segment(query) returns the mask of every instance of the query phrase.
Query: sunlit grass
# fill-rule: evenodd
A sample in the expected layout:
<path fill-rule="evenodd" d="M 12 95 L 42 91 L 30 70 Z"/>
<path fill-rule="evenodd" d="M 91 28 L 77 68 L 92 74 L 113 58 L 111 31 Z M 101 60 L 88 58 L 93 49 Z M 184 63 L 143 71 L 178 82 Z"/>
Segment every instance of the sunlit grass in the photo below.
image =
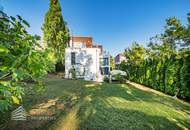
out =
<path fill-rule="evenodd" d="M 136 88 L 132 86 L 124 84 L 110 84 L 102 83 L 104 84 L 99 84 L 92 82 L 87 82 L 81 81 L 83 82 L 82 86 L 78 86 L 80 93 L 80 100 L 77 105 L 72 107 L 78 107 L 78 104 L 80 104 L 77 116 L 78 122 L 79 123 L 77 129 L 138 129 L 174 129 L 172 130 L 179 129 L 190 129 L 190 118 L 188 114 L 190 110 L 189 104 L 181 102 L 180 100 L 176 100 L 162 93 L 152 91 L 147 88 L 141 89 Z M 87 96 L 90 100 L 86 100 Z M 62 118 L 66 117 L 64 115 Z M 80 103 L 84 101 L 84 103 Z"/>
<path fill-rule="evenodd" d="M 66 129 L 71 130 L 79 129 L 86 130 L 86 129 L 93 130 L 100 130 L 133 129 L 137 130 L 162 129 L 169 130 L 190 129 L 190 104 L 172 98 L 168 96 L 161 93 L 152 91 L 147 88 L 141 89 L 126 84 L 111 84 L 72 80 L 65 80 L 59 77 L 50 77 L 45 79 L 46 85 L 44 93 L 34 93 L 32 85 L 26 88 L 26 92 L 29 94 L 24 97 L 24 106 L 28 112 L 35 111 L 32 109 L 37 109 L 41 110 L 43 107 L 47 112 L 53 109 L 55 113 L 51 114 L 56 117 L 56 120 L 44 122 L 40 124 L 40 129 L 51 129 L 62 130 Z M 33 128 L 29 126 L 26 128 Z"/>

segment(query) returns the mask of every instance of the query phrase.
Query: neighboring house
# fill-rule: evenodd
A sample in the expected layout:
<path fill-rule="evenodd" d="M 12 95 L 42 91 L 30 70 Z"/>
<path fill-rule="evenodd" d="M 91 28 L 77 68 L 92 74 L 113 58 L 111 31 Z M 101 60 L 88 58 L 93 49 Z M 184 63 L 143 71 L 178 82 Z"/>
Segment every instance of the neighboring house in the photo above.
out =
<path fill-rule="evenodd" d="M 122 54 L 121 53 L 119 54 L 114 58 L 116 67 L 116 69 L 118 65 L 123 61 L 127 62 L 127 61 L 126 57 Z"/>
<path fill-rule="evenodd" d="M 103 51 L 102 45 L 93 45 L 93 41 L 92 37 L 79 37 L 73 36 L 75 37 L 71 37 L 66 49 L 65 50 L 65 78 L 72 78 L 71 70 L 74 69 L 76 73 L 76 77 L 79 79 L 91 80 L 98 81 L 102 81 L 104 74 L 107 75 L 109 74 L 109 57 L 107 60 L 107 56 Z M 105 61 L 105 64 L 101 64 L 104 63 Z"/>

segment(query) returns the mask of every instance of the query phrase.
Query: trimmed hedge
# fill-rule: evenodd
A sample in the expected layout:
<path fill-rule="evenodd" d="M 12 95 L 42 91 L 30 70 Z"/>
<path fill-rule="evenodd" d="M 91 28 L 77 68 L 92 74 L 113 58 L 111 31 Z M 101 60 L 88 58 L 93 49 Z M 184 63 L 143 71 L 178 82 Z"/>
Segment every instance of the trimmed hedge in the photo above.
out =
<path fill-rule="evenodd" d="M 130 64 L 127 65 L 127 70 L 129 71 L 130 75 L 130 80 L 138 83 L 143 84 L 152 88 L 163 92 L 174 96 L 175 95 L 180 98 L 186 99 L 190 99 L 190 55 L 184 58 L 178 59 L 174 57 L 169 59 L 162 60 L 158 59 L 149 59 L 142 61 L 142 63 L 138 66 L 137 66 Z"/>

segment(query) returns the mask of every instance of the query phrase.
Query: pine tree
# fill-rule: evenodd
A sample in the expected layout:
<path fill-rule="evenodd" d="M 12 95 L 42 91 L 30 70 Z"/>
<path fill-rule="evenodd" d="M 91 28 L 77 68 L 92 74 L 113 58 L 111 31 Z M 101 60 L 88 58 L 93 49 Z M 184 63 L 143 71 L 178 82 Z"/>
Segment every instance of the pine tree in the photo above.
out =
<path fill-rule="evenodd" d="M 59 63 L 60 66 L 60 62 L 62 65 L 64 62 L 64 54 L 67 41 L 68 43 L 69 35 L 69 31 L 66 25 L 66 23 L 63 19 L 63 18 L 59 1 L 57 0 L 50 0 L 49 7 L 50 5 L 49 9 L 45 15 L 44 23 L 42 27 L 43 33 L 43 39 L 45 43 L 46 45 L 47 43 L 47 47 L 52 48 L 55 54 L 57 59 L 57 63 L 56 68 Z"/>

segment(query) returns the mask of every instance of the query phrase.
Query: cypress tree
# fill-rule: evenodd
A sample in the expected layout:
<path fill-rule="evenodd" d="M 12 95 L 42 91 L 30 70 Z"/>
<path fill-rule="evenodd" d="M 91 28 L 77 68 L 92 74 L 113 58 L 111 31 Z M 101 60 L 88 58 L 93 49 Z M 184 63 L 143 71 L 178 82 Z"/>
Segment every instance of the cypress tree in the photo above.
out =
<path fill-rule="evenodd" d="M 57 62 L 56 69 L 57 71 L 61 63 L 63 69 L 64 59 L 64 54 L 67 41 L 68 43 L 69 35 L 69 31 L 66 25 L 66 23 L 63 19 L 62 12 L 61 13 L 61 8 L 60 4 L 58 0 L 50 0 L 49 7 L 49 9 L 45 15 L 44 22 L 43 27 L 42 25 L 43 34 L 43 38 L 44 42 L 47 46 L 53 50 L 56 57 Z"/>

